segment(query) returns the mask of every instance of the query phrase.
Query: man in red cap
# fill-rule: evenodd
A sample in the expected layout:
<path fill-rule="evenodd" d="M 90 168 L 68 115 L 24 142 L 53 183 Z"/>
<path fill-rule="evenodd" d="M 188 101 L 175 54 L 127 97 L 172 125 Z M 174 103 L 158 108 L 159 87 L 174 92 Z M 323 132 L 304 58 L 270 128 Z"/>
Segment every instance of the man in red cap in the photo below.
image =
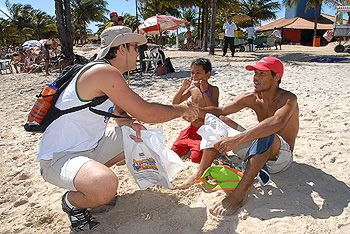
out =
<path fill-rule="evenodd" d="M 211 113 L 221 118 L 229 126 L 239 131 L 238 134 L 230 137 L 224 137 L 214 145 L 214 148 L 205 149 L 197 173 L 177 188 L 185 188 L 193 184 L 193 181 L 201 176 L 206 169 L 210 166 L 218 154 L 224 154 L 232 150 L 243 161 L 242 168 L 244 171 L 244 175 L 237 187 L 233 190 L 231 194 L 221 201 L 215 204 L 209 209 L 212 214 L 217 215 L 229 215 L 234 213 L 241 205 L 256 177 L 264 187 L 269 181 L 269 173 L 277 173 L 285 170 L 291 165 L 293 158 L 292 152 L 293 152 L 295 141 L 299 128 L 299 109 L 296 96 L 292 93 L 279 87 L 284 71 L 284 67 L 281 61 L 277 58 L 269 56 L 263 58 L 254 65 L 245 66 L 245 70 L 254 71 L 253 84 L 254 82 L 254 91 L 239 96 L 232 102 L 222 107 L 206 107 L 201 110 L 200 117 L 204 117 L 205 113 Z M 259 123 L 247 129 L 245 129 L 230 119 L 224 116 L 238 112 L 245 108 L 250 108 L 256 113 Z"/>
<path fill-rule="evenodd" d="M 118 16 L 117 12 L 114 12 L 114 11 L 110 13 L 110 21 L 105 25 L 105 29 L 106 29 L 113 26 L 117 26 L 119 25 L 118 20 Z"/>

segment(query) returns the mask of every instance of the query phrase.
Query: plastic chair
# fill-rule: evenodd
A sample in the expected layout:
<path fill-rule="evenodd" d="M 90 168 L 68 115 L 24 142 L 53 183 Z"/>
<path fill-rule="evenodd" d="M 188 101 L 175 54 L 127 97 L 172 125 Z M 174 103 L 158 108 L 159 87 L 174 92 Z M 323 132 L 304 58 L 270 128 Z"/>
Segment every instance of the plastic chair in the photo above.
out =
<path fill-rule="evenodd" d="M 153 48 L 149 51 L 149 55 L 147 56 L 146 54 L 146 59 L 145 57 L 142 61 L 146 63 L 146 67 L 145 71 L 147 72 L 149 70 L 150 64 L 153 66 L 153 73 L 155 73 L 157 66 L 157 64 L 160 60 L 162 63 L 162 64 L 164 63 L 162 53 L 161 55 L 160 48 L 156 47 L 157 48 Z"/>
<path fill-rule="evenodd" d="M 11 64 L 11 60 L 5 59 L 7 60 L 0 60 L 0 72 L 2 75 L 2 71 L 5 71 L 5 74 L 8 74 L 8 70 L 10 74 L 14 72 L 13 71 Z"/>

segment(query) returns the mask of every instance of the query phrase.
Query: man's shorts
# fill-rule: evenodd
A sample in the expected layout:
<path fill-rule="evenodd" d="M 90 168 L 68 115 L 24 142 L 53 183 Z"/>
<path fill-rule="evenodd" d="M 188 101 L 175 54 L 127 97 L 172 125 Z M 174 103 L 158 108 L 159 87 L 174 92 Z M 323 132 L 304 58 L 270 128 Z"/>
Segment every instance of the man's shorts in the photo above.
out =
<path fill-rule="evenodd" d="M 281 143 L 278 155 L 276 156 L 277 160 L 275 161 L 267 161 L 266 164 L 269 173 L 273 174 L 284 171 L 285 170 L 290 167 L 291 164 L 293 160 L 293 155 L 289 145 L 280 135 L 276 134 L 275 135 L 280 139 L 280 143 Z M 249 143 L 245 144 L 237 149 L 233 150 L 234 153 L 237 154 L 240 159 L 244 159 L 245 158 L 250 147 L 254 141 Z M 237 131 L 241 131 L 241 132 L 245 130 L 242 126 L 238 125 Z"/>
<path fill-rule="evenodd" d="M 106 128 L 105 135 L 99 141 L 96 147 L 90 150 L 77 152 L 69 152 L 53 153 L 53 159 L 49 160 L 40 160 L 40 172 L 45 181 L 62 188 L 72 191 L 77 191 L 74 185 L 74 179 L 81 167 L 86 163 L 92 160 L 96 161 L 102 164 L 105 164 L 119 154 L 123 152 L 123 143 L 121 127 L 116 127 Z"/>

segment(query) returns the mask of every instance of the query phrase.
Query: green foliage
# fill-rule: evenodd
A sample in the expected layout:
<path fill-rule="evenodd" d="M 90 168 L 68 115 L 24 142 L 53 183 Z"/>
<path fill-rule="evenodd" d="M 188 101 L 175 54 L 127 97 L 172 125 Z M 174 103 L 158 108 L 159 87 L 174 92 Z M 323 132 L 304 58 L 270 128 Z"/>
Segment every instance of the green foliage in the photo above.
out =
<path fill-rule="evenodd" d="M 262 20 L 267 20 L 276 19 L 276 14 L 281 8 L 281 4 L 280 6 L 279 2 L 275 2 L 270 0 L 242 0 L 240 4 L 240 12 L 250 17 L 250 22 L 254 25 L 258 24 Z"/>
<path fill-rule="evenodd" d="M 74 35 L 82 40 L 86 38 L 88 34 L 87 29 L 88 24 L 93 21 L 98 22 L 103 22 L 107 18 L 103 15 L 108 12 L 107 5 L 108 5 L 107 1 L 101 0 L 71 0 L 72 19 L 72 23 L 74 30 Z"/>
<path fill-rule="evenodd" d="M 30 5 L 12 4 L 7 0 L 5 2 L 7 9 L 9 13 L 7 18 L 0 18 L 0 40 L 1 44 L 5 46 L 22 44 L 25 41 L 31 39 L 39 39 L 57 36 L 57 30 L 55 22 L 54 17 L 49 15 L 41 10 L 35 9 Z"/>

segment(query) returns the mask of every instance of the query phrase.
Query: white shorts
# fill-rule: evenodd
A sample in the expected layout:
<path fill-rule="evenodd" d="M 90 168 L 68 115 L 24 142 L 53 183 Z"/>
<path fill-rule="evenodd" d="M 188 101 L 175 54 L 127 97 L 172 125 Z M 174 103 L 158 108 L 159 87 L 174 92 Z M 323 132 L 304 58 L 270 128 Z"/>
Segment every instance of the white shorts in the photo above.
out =
<path fill-rule="evenodd" d="M 275 161 L 268 161 L 267 160 L 266 165 L 269 171 L 269 173 L 273 174 L 284 171 L 285 170 L 290 167 L 291 164 L 293 160 L 293 155 L 289 145 L 280 135 L 276 134 L 275 135 L 279 137 L 280 141 L 280 147 L 279 152 Z M 245 144 L 234 150 L 232 151 L 242 160 L 244 159 L 249 148 L 251 144 L 250 142 Z M 238 125 L 237 130 L 241 132 L 245 131 L 245 130 L 242 126 Z"/>
<path fill-rule="evenodd" d="M 99 141 L 97 146 L 93 149 L 85 151 L 75 152 L 68 152 L 54 153 L 52 160 L 40 160 L 40 172 L 45 181 L 62 188 L 72 191 L 77 191 L 74 185 L 74 179 L 76 175 L 82 166 L 87 162 L 93 160 L 98 162 L 102 164 L 105 164 L 119 154 L 123 152 L 123 143 L 121 127 L 117 127 L 106 128 L 105 135 Z"/>

